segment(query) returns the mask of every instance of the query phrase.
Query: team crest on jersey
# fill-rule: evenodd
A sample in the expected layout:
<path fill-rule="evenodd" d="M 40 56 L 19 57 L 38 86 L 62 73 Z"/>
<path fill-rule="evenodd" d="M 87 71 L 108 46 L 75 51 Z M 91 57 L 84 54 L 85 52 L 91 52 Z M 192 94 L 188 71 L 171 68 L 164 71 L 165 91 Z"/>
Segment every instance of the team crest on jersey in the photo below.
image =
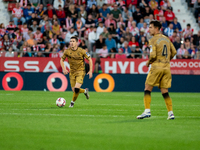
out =
<path fill-rule="evenodd" d="M 87 51 L 86 54 L 89 58 L 90 56 L 90 55 Z"/>
<path fill-rule="evenodd" d="M 152 46 L 153 45 L 148 46 L 150 47 L 150 53 L 153 51 Z"/>

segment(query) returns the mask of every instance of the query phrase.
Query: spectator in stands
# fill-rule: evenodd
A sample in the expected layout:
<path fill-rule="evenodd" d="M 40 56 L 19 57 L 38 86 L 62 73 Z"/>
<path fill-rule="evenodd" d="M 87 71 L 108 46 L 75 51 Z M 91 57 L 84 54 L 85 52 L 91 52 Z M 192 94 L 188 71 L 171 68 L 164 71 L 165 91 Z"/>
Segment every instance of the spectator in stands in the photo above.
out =
<path fill-rule="evenodd" d="M 158 2 L 155 0 L 150 0 L 149 3 L 150 8 L 153 10 L 155 10 L 158 6 Z"/>
<path fill-rule="evenodd" d="M 64 6 L 64 1 L 62 0 L 54 0 L 53 7 L 57 10 L 59 9 L 59 5 L 63 10 Z"/>
<path fill-rule="evenodd" d="M 199 51 L 195 48 L 194 44 L 191 44 L 191 46 L 189 50 L 188 51 L 192 58 L 195 58 L 196 52 Z"/>
<path fill-rule="evenodd" d="M 178 28 L 180 33 L 182 30 L 181 24 L 178 22 L 177 17 L 175 17 L 173 23 L 173 29 L 176 30 L 174 29 Z"/>
<path fill-rule="evenodd" d="M 130 31 L 134 37 L 135 36 L 138 34 L 139 34 L 139 30 L 136 25 L 136 24 L 135 20 L 132 24 L 131 29 L 130 27 Z"/>
<path fill-rule="evenodd" d="M 12 42 L 9 38 L 7 34 L 5 34 L 3 38 L 3 49 L 6 51 L 8 51 L 9 47 L 13 46 L 12 45 Z"/>
<path fill-rule="evenodd" d="M 85 28 L 83 23 L 81 19 L 82 18 L 78 18 L 78 19 L 75 24 L 75 28 L 77 31 L 79 35 L 79 39 L 80 38 L 84 36 L 84 32 L 86 28 Z"/>
<path fill-rule="evenodd" d="M 185 44 L 185 48 L 188 50 L 189 50 L 191 46 L 190 39 L 188 38 L 186 38 L 184 44 Z"/>
<path fill-rule="evenodd" d="M 171 23 L 170 22 L 168 29 L 167 27 L 164 31 L 164 34 L 169 37 L 172 36 L 173 32 L 174 32 L 173 28 L 173 24 Z"/>
<path fill-rule="evenodd" d="M 176 49 L 176 50 L 180 48 L 181 44 L 181 42 L 180 37 L 176 37 L 175 42 L 173 44 Z"/>
<path fill-rule="evenodd" d="M 122 36 L 117 44 L 117 47 L 118 49 L 124 47 L 124 43 L 125 41 L 123 37 Z"/>
<path fill-rule="evenodd" d="M 106 0 L 105 2 L 109 8 L 111 10 L 112 10 L 115 4 L 115 0 Z"/>
<path fill-rule="evenodd" d="M 171 5 L 170 7 L 168 7 L 164 14 L 165 17 L 167 22 L 168 22 L 169 25 L 172 21 L 173 23 L 173 21 L 175 17 L 175 15 L 172 10 L 172 9 Z"/>
<path fill-rule="evenodd" d="M 10 48 L 9 46 L 8 52 L 5 53 L 5 57 L 14 57 L 14 54 L 12 46 Z"/>
<path fill-rule="evenodd" d="M 166 22 L 166 18 L 164 17 L 162 17 L 162 22 L 161 20 L 162 24 L 162 31 L 163 31 L 168 27 L 168 23 Z"/>
<path fill-rule="evenodd" d="M 135 53 L 134 58 L 138 59 L 142 58 L 142 54 L 141 56 L 142 53 L 139 46 L 136 46 L 135 52 L 133 53 Z"/>
<path fill-rule="evenodd" d="M 86 12 L 84 7 L 82 6 L 80 6 L 80 11 L 78 13 L 78 18 L 81 18 L 82 21 L 84 25 L 85 25 L 85 24 L 87 17 L 87 12 Z"/>
<path fill-rule="evenodd" d="M 75 31 L 73 27 L 72 27 L 68 33 L 67 31 L 67 33 L 64 40 L 66 42 L 64 43 L 69 43 L 70 42 L 70 38 L 73 36 L 77 36 L 78 35 L 76 31 Z"/>
<path fill-rule="evenodd" d="M 191 55 L 189 54 L 188 50 L 186 50 L 182 58 L 183 59 L 191 59 Z"/>
<path fill-rule="evenodd" d="M 93 47 L 98 39 L 99 39 L 99 33 L 97 33 L 97 30 L 96 25 L 91 32 L 90 32 L 88 36 L 89 44 L 89 51 L 92 51 L 93 49 Z"/>
<path fill-rule="evenodd" d="M 34 36 L 31 32 L 30 37 L 31 38 L 27 40 L 28 45 L 32 47 L 32 46 L 37 44 L 37 42 L 34 38 Z"/>
<path fill-rule="evenodd" d="M 105 42 L 107 47 L 109 51 L 110 52 L 112 48 L 116 48 L 116 41 L 113 39 L 111 34 L 109 34 L 108 37 Z"/>
<path fill-rule="evenodd" d="M 124 22 L 122 17 L 121 17 L 119 22 L 117 24 L 117 28 L 121 28 L 120 27 L 122 24 L 125 28 L 126 24 Z M 131 22 L 133 21 L 133 18 L 131 16 L 132 20 L 130 23 L 130 27 L 128 25 L 129 29 L 131 26 Z M 128 23 L 129 25 L 129 20 Z M 130 21 L 130 18 L 129 19 Z"/>
<path fill-rule="evenodd" d="M 127 23 L 130 17 L 132 17 L 132 14 L 125 6 L 124 11 L 122 11 L 122 15 L 123 21 Z M 119 19 L 119 21 L 120 21 L 120 20 Z"/>
<path fill-rule="evenodd" d="M 139 30 L 143 27 L 144 21 L 143 17 L 142 19 L 141 17 L 139 24 L 138 22 L 137 26 Z"/>
<path fill-rule="evenodd" d="M 122 15 L 121 11 L 118 9 L 118 5 L 116 4 L 114 4 L 114 9 L 109 13 L 113 15 L 113 19 L 117 22 L 119 21 L 119 19 Z M 116 28 L 116 27 L 115 26 L 115 28 Z"/>
<path fill-rule="evenodd" d="M 34 9 L 35 8 L 31 7 L 31 4 L 27 4 L 27 6 L 28 7 L 24 8 L 23 13 L 27 23 L 29 23 L 29 21 L 31 18 L 32 13 L 34 13 Z"/>
<path fill-rule="evenodd" d="M 33 25 L 33 22 L 36 21 L 37 25 L 39 25 L 40 19 L 36 17 L 38 16 L 34 13 L 32 13 L 31 16 L 31 18 L 28 23 L 29 26 Z"/>
<path fill-rule="evenodd" d="M 97 19 L 100 20 L 99 23 L 98 27 L 97 28 L 97 33 L 101 34 L 102 32 L 103 34 L 104 28 L 105 28 L 101 18 Z"/>
<path fill-rule="evenodd" d="M 148 59 L 148 53 L 146 49 L 143 51 L 142 58 L 143 59 Z"/>
<path fill-rule="evenodd" d="M 49 19 L 53 19 L 53 15 L 57 13 L 56 12 L 52 7 L 51 4 L 47 4 L 47 10 L 43 13 L 48 16 Z M 43 0 L 43 1 L 44 1 L 45 0 Z"/>
<path fill-rule="evenodd" d="M 185 51 L 187 51 L 184 46 L 184 44 L 181 44 L 180 48 L 177 50 L 177 54 L 176 57 L 178 59 L 182 59 L 184 54 L 185 54 Z"/>
<path fill-rule="evenodd" d="M 140 11 L 140 7 L 137 7 L 135 12 L 133 13 L 133 17 L 136 21 L 138 23 L 143 16 L 142 15 Z"/>
<path fill-rule="evenodd" d="M 70 16 L 72 19 L 72 23 L 73 21 L 74 25 L 77 19 L 78 13 L 76 9 L 75 10 L 75 5 L 73 4 L 71 4 L 68 9 L 68 13 L 67 16 Z"/>
<path fill-rule="evenodd" d="M 55 35 L 60 36 L 61 34 L 62 28 L 61 27 L 58 23 L 58 21 L 55 21 L 52 27 L 52 30 L 53 34 L 57 34 Z"/>
<path fill-rule="evenodd" d="M 146 6 L 145 9 L 144 13 L 143 14 L 145 22 L 148 22 L 149 20 L 150 15 L 153 15 L 153 11 L 149 8 L 151 7 Z M 156 6 L 156 8 L 157 8 L 157 7 Z"/>
<path fill-rule="evenodd" d="M 109 28 L 108 29 L 109 34 L 111 34 L 113 39 L 115 39 L 116 43 L 118 40 L 118 35 L 115 28 L 114 29 L 114 24 L 111 23 Z"/>
<path fill-rule="evenodd" d="M 41 4 L 41 0 L 29 0 L 29 4 L 30 3 L 32 7 L 37 7 Z"/>
<path fill-rule="evenodd" d="M 48 22 L 50 21 L 45 21 L 45 25 L 41 27 L 41 32 L 44 33 L 48 25 L 49 26 L 50 26 L 50 30 L 52 30 L 51 24 Z"/>
<path fill-rule="evenodd" d="M 197 51 L 196 55 L 196 59 L 198 59 L 199 61 L 200 57 L 200 51 Z"/>
<path fill-rule="evenodd" d="M 197 46 L 199 46 L 200 42 L 200 31 L 199 29 L 198 34 L 193 35 L 193 44 Z"/>
<path fill-rule="evenodd" d="M 95 5 L 97 5 L 96 1 L 94 0 L 88 0 L 87 2 L 87 6 L 88 8 L 92 8 L 93 3 Z"/>
<path fill-rule="evenodd" d="M 70 31 L 71 28 L 75 26 L 74 25 L 71 18 L 69 17 L 71 16 L 67 16 L 65 23 L 65 25 L 63 25 L 63 29 L 66 31 Z"/>
<path fill-rule="evenodd" d="M 113 20 L 113 15 L 111 13 L 108 17 L 108 19 L 106 19 L 105 23 L 104 23 L 106 28 L 108 28 L 112 22 L 113 25 L 114 23 L 114 27 L 116 30 L 116 23 L 114 19 Z"/>
<path fill-rule="evenodd" d="M 189 24 L 187 24 L 187 26 L 184 30 L 183 28 L 183 32 L 184 38 L 191 38 L 193 35 L 194 29 L 190 27 L 192 26 Z"/>
<path fill-rule="evenodd" d="M 43 19 L 41 21 L 40 19 L 39 27 L 41 27 L 45 25 L 45 22 L 48 22 L 48 25 L 52 26 L 52 24 L 47 15 L 43 15 Z"/>
<path fill-rule="evenodd" d="M 95 24 L 95 23 L 93 19 L 92 20 L 92 15 L 88 15 L 88 17 L 86 21 L 85 26 L 86 28 L 90 28 L 92 25 L 94 28 Z"/>
<path fill-rule="evenodd" d="M 169 8 L 171 5 L 169 1 L 170 0 L 161 0 L 160 2 L 160 6 L 162 9 L 162 10 L 166 11 L 168 6 Z"/>
<path fill-rule="evenodd" d="M 39 43 L 42 41 L 43 35 L 41 32 L 41 28 L 39 26 L 34 34 L 34 37 L 38 44 Z"/>
<path fill-rule="evenodd" d="M 53 37 L 53 33 L 51 27 L 48 25 L 47 24 L 46 29 L 43 33 L 43 38 L 45 42 L 49 42 L 49 40 Z"/>
<path fill-rule="evenodd" d="M 164 11 L 160 8 L 162 7 L 158 6 L 157 9 L 154 10 L 154 16 L 156 20 L 161 21 L 162 21 L 162 17 L 164 16 Z"/>
<path fill-rule="evenodd" d="M 120 39 L 122 36 L 124 32 L 125 34 L 125 28 L 123 24 L 121 24 L 119 28 L 117 30 L 117 35 Z"/>
<path fill-rule="evenodd" d="M 176 40 L 177 36 L 177 32 L 175 31 L 174 30 L 172 36 L 169 37 L 170 40 L 173 44 Z"/>
<path fill-rule="evenodd" d="M 22 23 L 23 25 L 26 21 L 26 20 L 23 16 L 23 10 L 19 7 L 19 3 L 16 3 L 16 8 L 13 8 L 12 13 L 13 20 L 15 25 L 17 26 L 18 24 L 19 19 Z"/>
<path fill-rule="evenodd" d="M 25 49 L 27 50 L 23 52 L 25 52 L 23 56 L 24 57 L 33 57 L 32 51 L 30 46 L 29 46 Z"/>
<path fill-rule="evenodd" d="M 95 4 L 94 5 L 93 3 L 92 8 L 89 9 L 88 14 L 92 16 L 92 20 L 96 23 L 98 22 L 99 15 L 99 11 Z"/>
<path fill-rule="evenodd" d="M 50 52 L 52 52 L 52 47 L 53 47 L 49 41 L 47 44 L 46 42 L 45 50 L 45 54 L 44 52 L 45 57 L 49 57 Z"/>
<path fill-rule="evenodd" d="M 97 5 L 98 9 L 102 8 L 103 6 L 104 3 L 105 5 L 105 0 L 97 0 L 96 3 L 97 1 Z"/>
<path fill-rule="evenodd" d="M 53 1 L 55 0 L 42 0 L 42 3 L 44 7 L 49 7 L 49 5 L 53 5 Z"/>
<path fill-rule="evenodd" d="M 128 44 L 130 48 L 131 46 L 134 50 L 136 46 L 139 46 L 139 43 L 137 42 L 135 37 L 133 36 L 132 36 L 131 40 Z"/>
<path fill-rule="evenodd" d="M 18 1 L 19 3 L 20 7 L 25 8 L 27 7 L 28 1 L 29 0 L 20 0 Z"/>
<path fill-rule="evenodd" d="M 145 35 L 146 37 L 148 33 L 149 35 L 149 26 L 148 28 L 146 21 L 145 23 L 144 21 L 143 26 L 140 30 L 142 30 L 143 28 Z"/>
<path fill-rule="evenodd" d="M 57 53 L 58 49 L 57 50 L 56 44 L 54 44 L 52 49 L 52 53 L 49 54 L 49 57 L 52 58 L 59 58 L 59 54 Z"/>
<path fill-rule="evenodd" d="M 48 41 L 50 42 L 52 46 L 55 44 L 60 45 L 60 41 L 58 39 L 56 34 L 53 34 L 53 38 Z"/>
<path fill-rule="evenodd" d="M 100 34 L 104 37 L 103 38 L 107 39 L 109 34 L 108 30 L 106 29 L 108 28 L 104 28 L 104 31 Z"/>
<path fill-rule="evenodd" d="M 142 49 L 146 42 L 147 42 L 145 37 L 143 37 L 145 36 L 141 37 L 141 42 L 139 43 L 139 47 Z M 136 44 L 136 46 L 137 46 L 137 45 Z"/>
<path fill-rule="evenodd" d="M 105 3 L 104 3 L 102 8 L 99 9 L 100 15 L 100 17 L 104 19 L 105 20 L 106 20 L 110 12 L 110 10 L 111 9 L 107 8 L 107 4 Z"/>
<path fill-rule="evenodd" d="M 59 4 L 57 11 L 56 9 L 56 14 L 58 18 L 61 25 L 61 26 L 65 24 L 65 19 L 66 21 L 65 17 L 66 19 L 65 13 L 62 6 L 60 5 Z"/>
<path fill-rule="evenodd" d="M 38 28 L 37 21 L 33 21 L 33 25 L 29 26 L 33 29 L 33 32 L 36 32 L 37 28 Z M 41 29 L 41 28 L 40 27 L 40 29 Z"/>
<path fill-rule="evenodd" d="M 128 42 L 126 40 L 124 43 L 124 47 L 122 47 L 123 49 L 124 54 L 126 54 L 127 58 L 134 58 L 134 55 L 130 53 L 132 53 L 133 52 L 129 46 L 128 47 Z"/>
<path fill-rule="evenodd" d="M 134 12 L 136 7 L 137 7 L 138 0 L 126 0 L 126 7 L 129 7 L 131 4 L 131 8 L 132 12 Z"/>
<path fill-rule="evenodd" d="M 123 54 L 123 48 L 119 48 L 118 50 L 118 54 L 115 55 L 115 58 L 118 59 L 125 59 L 126 58 L 126 54 Z"/>
<path fill-rule="evenodd" d="M 195 13 L 194 11 L 195 18 L 198 18 L 198 16 L 200 12 L 200 0 L 197 0 L 194 4 Z"/>
<path fill-rule="evenodd" d="M 6 26 L 6 30 L 3 30 L 3 34 L 2 34 L 3 36 L 6 32 L 7 30 L 8 34 L 12 34 L 14 31 L 14 30 L 17 26 L 13 24 L 13 21 L 11 19 L 9 22 L 9 25 Z"/>
<path fill-rule="evenodd" d="M 97 40 L 95 44 L 96 48 L 96 52 L 97 54 L 99 50 L 103 48 L 103 45 L 105 45 L 105 38 L 103 38 L 103 35 L 99 35 L 99 39 Z"/>
<path fill-rule="evenodd" d="M 44 9 L 43 4 L 41 4 L 36 8 L 36 12 L 34 13 L 36 13 L 38 18 L 42 18 L 42 17 L 44 13 Z M 40 1 L 41 0 L 39 0 L 39 1 Z"/>
<path fill-rule="evenodd" d="M 130 41 L 130 38 L 133 36 L 132 33 L 131 33 L 129 28 L 126 28 L 126 30 L 122 35 L 122 36 L 126 41 Z"/>
<path fill-rule="evenodd" d="M 100 58 L 107 58 L 109 54 L 108 55 L 108 50 L 106 45 L 104 44 L 102 48 L 102 50 L 101 48 L 98 52 Z"/>

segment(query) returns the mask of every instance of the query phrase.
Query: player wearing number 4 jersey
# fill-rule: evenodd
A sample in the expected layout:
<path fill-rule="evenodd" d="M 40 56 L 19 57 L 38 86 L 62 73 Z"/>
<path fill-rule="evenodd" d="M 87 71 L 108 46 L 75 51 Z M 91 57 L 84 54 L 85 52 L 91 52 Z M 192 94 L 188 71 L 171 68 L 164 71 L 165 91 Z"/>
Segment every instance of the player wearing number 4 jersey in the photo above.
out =
<path fill-rule="evenodd" d="M 176 49 L 168 38 L 160 33 L 161 23 L 157 21 L 152 21 L 151 23 L 150 21 L 149 31 L 152 36 L 153 36 L 149 43 L 151 49 L 150 50 L 150 57 L 146 65 L 148 68 L 151 63 L 151 68 L 149 73 L 146 79 L 145 85 L 144 98 L 145 112 L 140 115 L 136 118 L 141 119 L 151 117 L 150 107 L 151 99 L 151 92 L 154 86 L 158 86 L 160 89 L 162 94 L 165 101 L 168 112 L 168 118 L 166 119 L 175 119 L 172 109 L 172 101 L 168 93 L 168 88 L 172 87 L 171 86 L 171 82 L 170 61 L 176 54 Z"/>
<path fill-rule="evenodd" d="M 85 74 L 85 66 L 84 59 L 86 58 L 89 62 L 90 68 L 88 73 L 87 73 L 89 76 L 89 78 L 92 78 L 92 60 L 89 53 L 87 52 L 83 49 L 79 47 L 78 46 L 78 41 L 77 37 L 71 37 L 70 42 L 70 48 L 66 49 L 60 61 L 61 66 L 64 74 L 68 74 L 69 73 L 70 82 L 73 93 L 73 97 L 69 107 L 73 107 L 76 100 L 79 94 L 80 93 L 84 93 L 87 99 L 89 99 L 88 89 L 83 89 L 81 88 Z M 64 61 L 67 57 L 70 67 L 70 72 L 65 68 Z"/>

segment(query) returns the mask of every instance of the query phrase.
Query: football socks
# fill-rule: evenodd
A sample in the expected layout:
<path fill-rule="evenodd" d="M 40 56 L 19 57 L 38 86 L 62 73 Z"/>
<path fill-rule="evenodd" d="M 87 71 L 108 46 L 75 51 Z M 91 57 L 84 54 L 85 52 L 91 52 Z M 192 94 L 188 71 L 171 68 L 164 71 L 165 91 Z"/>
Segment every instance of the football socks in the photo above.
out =
<path fill-rule="evenodd" d="M 145 111 L 146 109 L 149 110 L 150 113 L 150 109 L 151 97 L 151 92 L 147 90 L 145 90 L 144 93 L 144 99 Z"/>

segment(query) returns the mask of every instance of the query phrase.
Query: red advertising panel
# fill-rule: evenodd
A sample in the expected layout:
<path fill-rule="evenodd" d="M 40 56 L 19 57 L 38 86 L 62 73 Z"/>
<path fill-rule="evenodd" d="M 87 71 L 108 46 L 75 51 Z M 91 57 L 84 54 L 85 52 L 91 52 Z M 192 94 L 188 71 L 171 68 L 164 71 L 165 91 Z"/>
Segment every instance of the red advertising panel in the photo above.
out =
<path fill-rule="evenodd" d="M 60 65 L 60 59 L 58 58 L 29 58 L 25 57 L 19 58 L 15 58 L 1 57 L 0 60 L 0 71 L 7 72 L 62 72 L 62 69 Z M 144 74 L 148 73 L 148 69 L 145 65 L 147 60 L 141 59 L 101 59 L 101 64 L 102 70 L 104 73 L 108 73 L 129 74 Z M 200 60 L 182 60 L 178 59 L 176 60 L 172 60 L 171 63 L 171 70 L 172 74 L 189 74 L 200 75 Z M 68 69 L 70 67 L 67 61 L 65 61 L 65 65 Z M 95 59 L 93 59 L 93 64 L 95 61 Z"/>

